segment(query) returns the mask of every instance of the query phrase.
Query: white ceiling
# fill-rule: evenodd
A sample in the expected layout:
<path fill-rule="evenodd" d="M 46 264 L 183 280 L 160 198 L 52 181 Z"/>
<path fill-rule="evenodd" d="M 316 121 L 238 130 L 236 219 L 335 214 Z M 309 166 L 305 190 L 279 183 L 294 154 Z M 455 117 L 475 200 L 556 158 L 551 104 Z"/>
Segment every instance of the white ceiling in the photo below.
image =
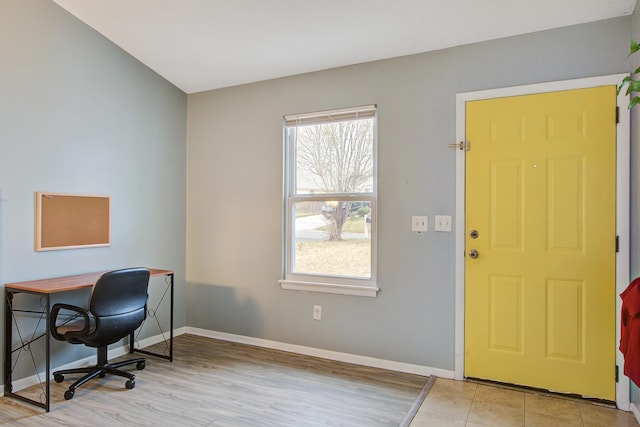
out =
<path fill-rule="evenodd" d="M 428 51 L 476 42 L 627 15 L 633 12 L 637 0 L 53 0 L 184 91 L 190 93 Z"/>

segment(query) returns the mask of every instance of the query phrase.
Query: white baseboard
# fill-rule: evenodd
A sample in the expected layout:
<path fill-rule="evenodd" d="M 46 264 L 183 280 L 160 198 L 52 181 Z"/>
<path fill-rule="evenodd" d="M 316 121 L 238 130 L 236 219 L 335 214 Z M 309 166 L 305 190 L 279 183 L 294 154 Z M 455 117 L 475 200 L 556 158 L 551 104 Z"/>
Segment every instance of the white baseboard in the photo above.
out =
<path fill-rule="evenodd" d="M 640 424 L 640 410 L 637 405 L 636 403 L 632 402 L 630 404 L 630 410 L 634 416 L 637 422 Z"/>
<path fill-rule="evenodd" d="M 321 349 L 245 336 L 189 327 L 187 327 L 185 332 L 190 334 L 233 342 L 289 352 L 343 362 L 378 368 L 419 375 L 428 376 L 434 375 L 442 378 L 453 379 L 454 375 L 453 370 L 446 370 L 425 366 L 387 360 Z"/>
<path fill-rule="evenodd" d="M 46 378 L 44 370 L 40 372 L 25 378 L 14 380 L 12 382 L 13 389 L 18 391 L 34 385 L 39 384 Z M 62 365 L 51 367 L 51 374 L 55 371 L 60 370 L 93 365 L 97 363 L 97 356 L 94 355 Z M 109 359 L 117 358 L 129 353 L 128 340 L 121 346 L 109 349 L 108 354 Z M 168 334 L 164 335 L 160 334 L 155 336 L 147 338 L 137 341 L 139 348 L 147 347 L 163 341 Z M 185 333 L 185 327 L 174 330 L 174 337 Z M 1 390 L 4 390 L 4 384 L 0 384 Z"/>

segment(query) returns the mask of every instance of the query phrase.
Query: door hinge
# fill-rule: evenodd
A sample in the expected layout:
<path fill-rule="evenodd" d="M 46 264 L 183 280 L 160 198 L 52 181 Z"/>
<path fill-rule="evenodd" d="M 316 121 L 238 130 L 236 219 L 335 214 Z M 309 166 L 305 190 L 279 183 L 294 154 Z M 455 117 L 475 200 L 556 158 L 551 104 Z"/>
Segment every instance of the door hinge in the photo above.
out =
<path fill-rule="evenodd" d="M 615 113 L 616 120 L 616 124 L 620 123 L 619 119 L 620 117 L 620 110 L 619 106 L 616 106 L 616 115 Z"/>
<path fill-rule="evenodd" d="M 456 148 L 460 150 L 469 151 L 470 151 L 470 141 L 466 140 L 468 141 L 461 141 L 457 143 L 448 144 L 448 147 L 451 148 Z"/>
<path fill-rule="evenodd" d="M 615 367 L 615 382 L 618 383 L 619 381 L 619 367 L 617 364 Z"/>
<path fill-rule="evenodd" d="M 619 251 L 619 236 L 616 236 L 615 241 L 615 252 L 618 253 Z"/>

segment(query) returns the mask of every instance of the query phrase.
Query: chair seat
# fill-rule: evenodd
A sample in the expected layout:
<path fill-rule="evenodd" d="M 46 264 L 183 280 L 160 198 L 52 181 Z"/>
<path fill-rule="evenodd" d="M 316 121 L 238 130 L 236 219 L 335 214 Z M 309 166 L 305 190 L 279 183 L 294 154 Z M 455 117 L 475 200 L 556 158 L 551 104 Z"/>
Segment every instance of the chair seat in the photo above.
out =
<path fill-rule="evenodd" d="M 55 329 L 58 334 L 63 336 L 68 333 L 79 332 L 83 330 L 85 324 L 84 319 L 80 318 L 68 322 L 56 327 Z M 89 318 L 90 322 L 89 331 L 91 333 L 95 331 L 95 319 L 92 317 Z"/>

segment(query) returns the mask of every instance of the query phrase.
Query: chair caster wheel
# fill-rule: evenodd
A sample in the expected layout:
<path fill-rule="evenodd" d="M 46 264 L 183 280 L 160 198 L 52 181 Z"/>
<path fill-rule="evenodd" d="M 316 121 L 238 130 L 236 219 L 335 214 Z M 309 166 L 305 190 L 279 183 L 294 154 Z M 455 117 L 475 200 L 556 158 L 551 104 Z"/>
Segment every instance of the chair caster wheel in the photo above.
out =
<path fill-rule="evenodd" d="M 64 396 L 65 400 L 69 400 L 73 398 L 74 394 L 74 391 L 72 390 L 67 390 L 66 392 L 65 390 Z"/>
<path fill-rule="evenodd" d="M 61 382 L 64 380 L 64 376 L 61 374 L 54 374 L 54 379 L 56 383 L 60 383 Z"/>
<path fill-rule="evenodd" d="M 145 368 L 145 361 L 140 361 L 138 362 L 137 362 L 136 366 L 137 370 L 141 370 Z"/>
<path fill-rule="evenodd" d="M 135 386 L 135 380 L 128 380 L 125 384 L 126 389 L 133 389 Z"/>

